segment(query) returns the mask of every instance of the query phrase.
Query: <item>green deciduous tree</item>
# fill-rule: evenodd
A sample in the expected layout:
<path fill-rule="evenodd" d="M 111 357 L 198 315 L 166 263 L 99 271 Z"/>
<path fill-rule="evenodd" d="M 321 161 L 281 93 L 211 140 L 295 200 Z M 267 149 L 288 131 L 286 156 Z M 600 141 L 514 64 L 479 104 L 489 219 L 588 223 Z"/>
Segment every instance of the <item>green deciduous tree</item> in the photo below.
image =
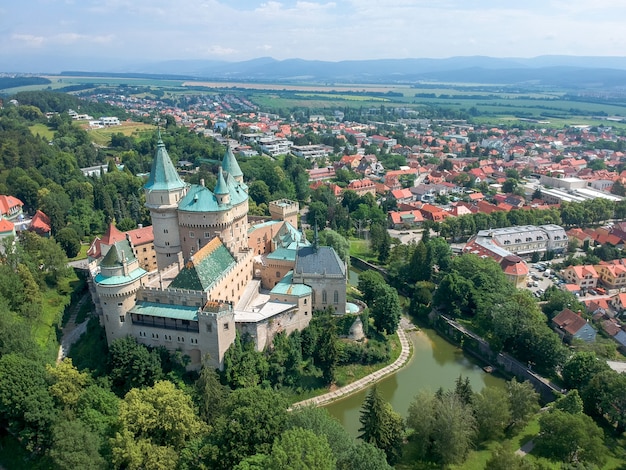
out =
<path fill-rule="evenodd" d="M 388 335 L 396 332 L 399 324 L 402 312 L 399 298 L 397 292 L 394 288 L 387 285 L 383 285 L 381 290 L 374 300 L 370 310 L 370 314 L 374 321 L 374 325 L 377 330 L 381 332 L 385 331 Z"/>
<path fill-rule="evenodd" d="M 580 351 L 573 354 L 565 363 L 562 370 L 562 375 L 565 386 L 569 389 L 574 389 L 583 390 L 594 376 L 601 372 L 609 370 L 608 364 L 604 361 L 599 359 L 594 352 L 584 351 Z"/>
<path fill-rule="evenodd" d="M 323 436 L 318 436 L 311 431 L 300 428 L 294 428 L 284 432 L 275 440 L 269 457 L 268 468 L 272 470 L 307 470 L 311 469 L 322 470 L 335 470 L 336 460 L 333 455 L 327 439 Z"/>
<path fill-rule="evenodd" d="M 220 469 L 230 469 L 245 458 L 255 454 L 269 454 L 274 441 L 285 429 L 287 418 L 287 403 L 283 396 L 271 390 L 254 387 L 235 389 L 226 400 L 223 413 L 215 422 L 215 428 L 211 436 L 211 441 L 218 447 L 218 452 L 213 463 L 214 467 Z"/>
<path fill-rule="evenodd" d="M 509 398 L 511 417 L 511 425 L 517 428 L 523 427 L 534 414 L 540 409 L 539 400 L 539 395 L 534 389 L 531 383 L 527 381 L 519 382 L 514 377 L 511 381 L 507 382 L 506 387 Z"/>
<path fill-rule="evenodd" d="M 127 337 L 118 339 L 112 342 L 109 348 L 109 359 L 108 361 L 109 375 L 113 383 L 113 387 L 121 396 L 132 388 L 147 386 L 151 386 L 162 377 L 162 371 L 160 358 L 158 352 L 155 350 L 150 351 L 145 345 L 138 343 L 135 337 Z"/>
<path fill-rule="evenodd" d="M 471 404 L 476 420 L 476 426 L 479 441 L 498 440 L 504 436 L 504 433 L 511 421 L 511 414 L 508 394 L 502 389 L 494 387 L 486 387 L 480 392 L 474 395 Z"/>
<path fill-rule="evenodd" d="M 92 470 L 102 469 L 106 468 L 106 463 L 100 452 L 100 438 L 86 425 L 80 420 L 63 420 L 54 426 L 52 433 L 52 441 L 49 454 L 57 468 L 67 470 L 79 469 Z"/>
<path fill-rule="evenodd" d="M 539 454 L 559 462 L 586 462 L 600 465 L 605 461 L 606 449 L 603 442 L 603 431 L 593 421 L 590 417 L 582 413 L 572 414 L 559 410 L 554 410 L 542 415 L 539 420 L 540 428 L 540 433 L 535 440 L 536 450 Z"/>

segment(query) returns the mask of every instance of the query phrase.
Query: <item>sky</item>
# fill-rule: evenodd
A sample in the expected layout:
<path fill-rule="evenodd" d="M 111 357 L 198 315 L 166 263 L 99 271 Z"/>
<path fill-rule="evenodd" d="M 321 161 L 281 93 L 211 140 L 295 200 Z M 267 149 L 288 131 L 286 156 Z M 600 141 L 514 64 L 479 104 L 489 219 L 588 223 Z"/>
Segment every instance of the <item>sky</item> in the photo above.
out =
<path fill-rule="evenodd" d="M 0 72 L 12 64 L 45 61 L 64 66 L 87 59 L 109 65 L 185 59 L 239 61 L 262 57 L 272 57 L 279 60 L 293 58 L 330 61 L 392 58 L 444 58 L 456 56 L 531 57 L 542 55 L 626 56 L 626 1 L 620 0 L 323 0 L 298 1 L 212 0 L 0 0 Z"/>

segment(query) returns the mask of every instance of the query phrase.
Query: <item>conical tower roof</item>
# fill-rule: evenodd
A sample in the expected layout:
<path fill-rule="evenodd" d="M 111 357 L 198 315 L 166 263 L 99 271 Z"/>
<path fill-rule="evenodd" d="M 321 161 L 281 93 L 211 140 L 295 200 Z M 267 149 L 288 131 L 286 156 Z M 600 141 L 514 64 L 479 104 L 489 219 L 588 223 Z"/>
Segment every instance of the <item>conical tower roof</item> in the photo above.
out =
<path fill-rule="evenodd" d="M 146 190 L 174 190 L 184 188 L 186 185 L 179 176 L 170 158 L 159 133 L 159 137 L 157 145 L 157 149 L 153 160 L 149 179 L 145 186 Z"/>
<path fill-rule="evenodd" d="M 122 261 L 119 253 L 115 244 L 113 244 L 101 262 L 101 266 L 106 267 L 113 267 L 122 265 Z"/>
<path fill-rule="evenodd" d="M 236 179 L 243 177 L 243 173 L 239 166 L 237 161 L 229 145 L 228 144 L 226 152 L 223 158 L 222 165 L 224 171 L 231 175 Z"/>
<path fill-rule="evenodd" d="M 222 195 L 229 194 L 229 192 L 227 184 L 224 178 L 222 167 L 219 167 L 218 174 L 217 182 L 213 192 L 214 192 L 215 195 Z"/>

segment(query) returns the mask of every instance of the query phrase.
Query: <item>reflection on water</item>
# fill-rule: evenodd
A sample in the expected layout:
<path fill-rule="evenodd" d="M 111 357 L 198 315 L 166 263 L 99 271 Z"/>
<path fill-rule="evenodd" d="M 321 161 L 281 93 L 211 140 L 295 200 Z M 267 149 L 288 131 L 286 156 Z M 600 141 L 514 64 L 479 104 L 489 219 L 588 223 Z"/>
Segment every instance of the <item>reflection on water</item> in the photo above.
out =
<path fill-rule="evenodd" d="M 420 331 L 408 333 L 414 348 L 414 353 L 410 362 L 397 373 L 379 382 L 378 387 L 385 400 L 389 401 L 395 410 L 403 416 L 406 416 L 410 403 L 419 389 L 428 389 L 434 392 L 439 388 L 448 389 L 453 388 L 455 381 L 459 376 L 468 377 L 474 390 L 479 391 L 485 386 L 504 386 L 504 380 L 498 378 L 484 372 L 481 367 L 463 354 L 461 350 L 447 342 L 430 329 L 424 329 Z M 368 390 L 367 389 L 326 406 L 330 413 L 337 418 L 350 433 L 356 436 L 360 425 L 359 420 L 359 412 Z"/>

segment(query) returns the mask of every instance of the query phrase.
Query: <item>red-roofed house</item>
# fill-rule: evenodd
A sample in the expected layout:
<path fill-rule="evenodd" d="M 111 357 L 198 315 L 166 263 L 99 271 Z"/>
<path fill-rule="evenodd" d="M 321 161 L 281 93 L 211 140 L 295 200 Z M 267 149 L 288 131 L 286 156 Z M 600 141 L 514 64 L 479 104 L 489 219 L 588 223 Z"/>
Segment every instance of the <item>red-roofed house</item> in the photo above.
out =
<path fill-rule="evenodd" d="M 402 189 L 396 189 L 391 191 L 391 194 L 395 200 L 399 203 L 406 203 L 410 202 L 414 200 L 414 197 L 412 193 L 409 188 L 406 188 Z"/>
<path fill-rule="evenodd" d="M 390 227 L 396 229 L 400 229 L 416 227 L 421 225 L 424 219 L 421 212 L 418 210 L 413 210 L 411 211 L 390 211 L 388 215 Z"/>
<path fill-rule="evenodd" d="M 626 267 L 620 264 L 606 264 L 602 263 L 594 266 L 599 276 L 599 280 L 609 289 L 621 289 L 622 287 L 626 287 Z"/>
<path fill-rule="evenodd" d="M 504 273 L 506 278 L 518 288 L 524 287 L 529 271 L 527 264 L 518 256 L 512 254 L 507 256 L 506 256 L 500 261 L 500 265 Z"/>
<path fill-rule="evenodd" d="M 610 302 L 611 306 L 615 309 L 620 312 L 626 310 L 626 293 L 619 293 L 611 297 Z"/>
<path fill-rule="evenodd" d="M 5 218 L 9 220 L 13 220 L 23 213 L 22 208 L 24 203 L 16 197 L 4 195 L 0 195 L 0 216 Z"/>
<path fill-rule="evenodd" d="M 16 233 L 14 224 L 8 220 L 4 218 L 0 217 L 0 240 L 11 236 L 14 237 L 16 236 Z"/>
<path fill-rule="evenodd" d="M 593 265 L 587 265 L 583 266 L 569 266 L 563 270 L 563 276 L 566 281 L 570 283 L 575 284 L 582 290 L 594 289 L 596 287 L 599 276 Z"/>
<path fill-rule="evenodd" d="M 450 214 L 440 208 L 429 204 L 424 204 L 420 209 L 421 212 L 424 218 L 425 219 L 437 222 L 441 222 Z"/>
<path fill-rule="evenodd" d="M 346 189 L 354 191 L 360 196 L 363 196 L 368 193 L 374 196 L 376 195 L 376 185 L 369 179 L 366 178 L 361 180 L 354 180 L 349 183 Z"/>
<path fill-rule="evenodd" d="M 31 221 L 29 228 L 30 231 L 33 231 L 39 235 L 45 237 L 49 237 L 51 232 L 51 226 L 49 217 L 46 214 L 39 210 L 37 210 Z"/>
<path fill-rule="evenodd" d="M 582 316 L 575 313 L 569 309 L 565 309 L 552 319 L 552 321 L 556 331 L 562 338 L 577 338 L 587 342 L 595 342 L 596 331 Z"/>

